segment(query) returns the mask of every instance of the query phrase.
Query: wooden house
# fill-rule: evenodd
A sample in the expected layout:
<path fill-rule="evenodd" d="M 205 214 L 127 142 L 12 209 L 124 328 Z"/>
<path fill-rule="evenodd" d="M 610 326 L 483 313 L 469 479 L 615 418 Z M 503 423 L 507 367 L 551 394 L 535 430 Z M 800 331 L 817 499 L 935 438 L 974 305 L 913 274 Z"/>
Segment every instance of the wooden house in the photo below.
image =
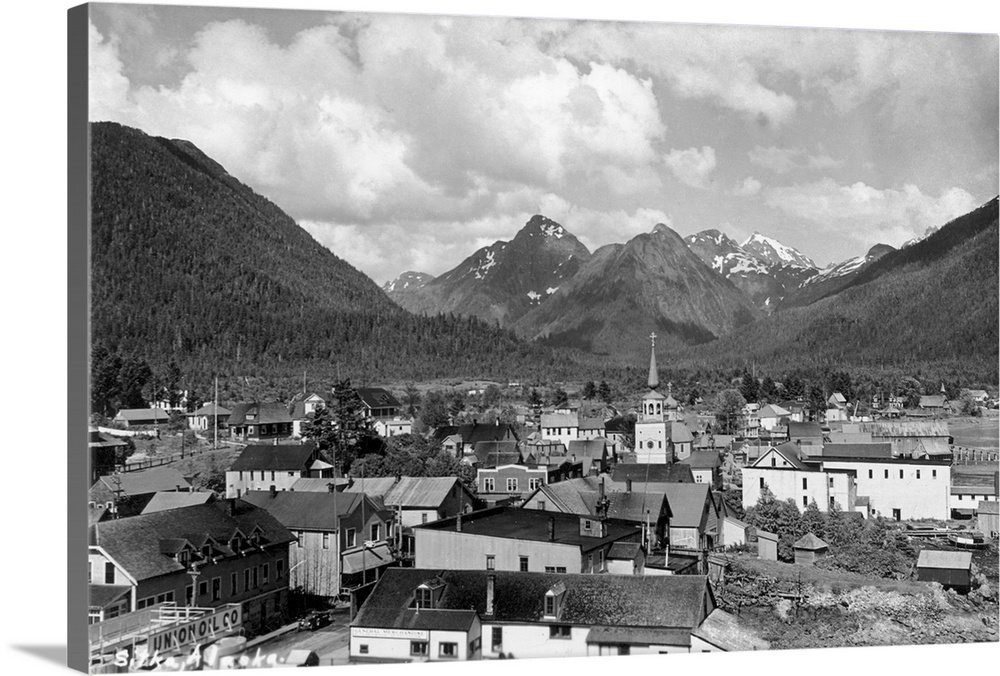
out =
<path fill-rule="evenodd" d="M 923 549 L 919 554 L 916 567 L 917 571 L 917 579 L 921 581 L 936 582 L 947 588 L 952 588 L 961 593 L 970 591 L 972 580 L 972 552 L 946 551 Z"/>

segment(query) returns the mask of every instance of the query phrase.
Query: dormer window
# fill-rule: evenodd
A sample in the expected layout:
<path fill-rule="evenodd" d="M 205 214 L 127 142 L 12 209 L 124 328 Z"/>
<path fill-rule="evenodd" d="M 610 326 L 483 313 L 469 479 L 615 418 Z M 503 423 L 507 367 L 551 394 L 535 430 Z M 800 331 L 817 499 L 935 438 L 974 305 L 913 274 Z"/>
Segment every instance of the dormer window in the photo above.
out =
<path fill-rule="evenodd" d="M 558 619 L 561 612 L 561 607 L 566 590 L 565 583 L 559 582 L 551 587 L 546 593 L 543 599 L 543 615 L 545 619 Z"/>
<path fill-rule="evenodd" d="M 177 556 L 178 556 L 178 562 L 182 565 L 186 567 L 188 566 L 190 559 L 189 555 L 189 551 L 185 549 L 179 552 Z"/>
<path fill-rule="evenodd" d="M 425 586 L 421 586 L 416 589 L 415 594 L 415 606 L 418 608 L 433 608 L 433 595 L 431 589 Z"/>

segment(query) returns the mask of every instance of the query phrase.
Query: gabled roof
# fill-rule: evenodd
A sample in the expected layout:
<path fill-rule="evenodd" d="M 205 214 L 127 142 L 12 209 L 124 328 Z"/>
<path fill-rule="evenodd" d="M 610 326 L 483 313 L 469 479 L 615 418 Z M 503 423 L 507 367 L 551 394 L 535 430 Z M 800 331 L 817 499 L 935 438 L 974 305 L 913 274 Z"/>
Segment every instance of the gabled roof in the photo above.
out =
<path fill-rule="evenodd" d="M 823 436 L 821 425 L 815 422 L 800 422 L 790 421 L 788 424 L 788 435 L 791 440 L 800 439 L 815 439 L 822 440 Z"/>
<path fill-rule="evenodd" d="M 401 404 L 392 393 L 383 388 L 356 388 L 357 393 L 364 405 L 370 408 L 400 408 Z"/>
<path fill-rule="evenodd" d="M 771 448 L 761 453 L 760 457 L 750 466 L 756 468 L 769 469 L 769 466 L 763 463 L 764 458 L 772 451 L 776 453 L 786 461 L 792 468 L 803 471 L 810 471 L 812 468 L 803 463 L 798 454 L 798 446 L 793 442 L 788 442 Z"/>
<path fill-rule="evenodd" d="M 579 417 L 575 414 L 551 413 L 543 413 L 541 416 L 541 428 L 564 427 L 574 428 L 579 427 Z"/>
<path fill-rule="evenodd" d="M 581 418 L 579 421 L 579 429 L 584 430 L 603 430 L 605 427 L 605 422 L 603 418 L 591 417 L 593 418 Z"/>
<path fill-rule="evenodd" d="M 757 414 L 759 418 L 778 418 L 791 415 L 791 412 L 775 404 L 768 404 L 759 410 Z"/>
<path fill-rule="evenodd" d="M 126 446 L 127 442 L 110 435 L 99 432 L 96 428 L 90 428 L 89 435 L 88 448 L 116 448 Z"/>
<path fill-rule="evenodd" d="M 712 469 L 720 467 L 722 462 L 718 452 L 714 451 L 693 451 L 689 457 L 678 462 L 688 465 L 693 469 Z"/>
<path fill-rule="evenodd" d="M 815 551 L 823 549 L 827 549 L 829 545 L 812 533 L 808 533 L 793 544 L 793 549 L 798 549 Z"/>
<path fill-rule="evenodd" d="M 456 477 L 402 477 L 383 495 L 383 502 L 387 507 L 400 506 L 404 508 L 427 508 L 436 509 L 440 508 L 453 492 L 466 490 Z M 351 490 L 360 490 L 361 482 L 356 480 L 354 486 Z"/>
<path fill-rule="evenodd" d="M 290 490 L 308 492 L 322 492 L 330 490 L 330 484 L 334 484 L 339 487 L 348 484 L 351 480 L 345 477 L 327 478 L 315 478 L 307 477 L 305 478 L 299 478 L 291 485 Z"/>
<path fill-rule="evenodd" d="M 919 405 L 922 408 L 943 408 L 946 401 L 945 395 L 921 395 Z"/>
<path fill-rule="evenodd" d="M 615 542 L 610 548 L 607 557 L 608 559 L 625 560 L 635 560 L 639 555 L 642 550 L 641 543 L 635 542 Z"/>
<path fill-rule="evenodd" d="M 925 549 L 920 551 L 917 563 L 917 568 L 952 569 L 956 569 L 965 570 L 970 569 L 972 561 L 972 552 L 946 551 Z"/>
<path fill-rule="evenodd" d="M 469 444 L 473 445 L 481 441 L 499 441 L 507 439 L 516 439 L 517 437 L 512 426 L 506 423 L 492 424 L 484 424 L 473 423 L 460 425 L 454 433 L 460 434 L 465 444 Z"/>
<path fill-rule="evenodd" d="M 249 424 L 259 424 L 292 423 L 292 418 L 285 405 L 279 402 L 251 402 L 236 404 L 232 410 L 227 424 L 231 427 Z"/>
<path fill-rule="evenodd" d="M 115 491 L 120 487 L 124 495 L 142 495 L 164 491 L 174 491 L 179 487 L 186 490 L 191 488 L 190 482 L 175 468 L 168 466 L 164 466 L 150 469 L 104 476 L 99 479 L 99 483 L 108 490 Z"/>
<path fill-rule="evenodd" d="M 266 545 L 282 545 L 294 540 L 292 534 L 267 512 L 245 501 L 236 499 L 186 507 L 97 523 L 90 527 L 90 544 L 100 546 L 132 576 L 139 581 L 162 575 L 184 571 L 185 567 L 161 551 L 161 541 L 190 541 L 209 536 L 219 543 L 227 543 L 236 530 L 249 535 L 259 526 Z"/>
<path fill-rule="evenodd" d="M 353 477 L 344 484 L 343 491 L 348 492 L 363 493 L 372 497 L 380 499 L 384 499 L 386 495 L 393 487 L 396 483 L 396 477 L 373 477 L 369 478 Z M 295 485 L 299 485 L 297 481 Z"/>
<path fill-rule="evenodd" d="M 248 491 L 243 498 L 248 502 L 264 509 L 278 520 L 285 527 L 294 530 L 313 530 L 332 531 L 339 528 L 339 520 L 359 509 L 366 496 L 360 493 L 340 492 L 277 491 L 272 497 L 270 491 Z M 371 515 L 380 511 L 369 499 L 366 504 L 367 514 Z"/>
<path fill-rule="evenodd" d="M 694 437 L 686 424 L 682 422 L 672 421 L 667 424 L 667 435 L 671 442 L 678 443 L 693 442 Z"/>
<path fill-rule="evenodd" d="M 566 574 L 465 570 L 426 570 L 410 568 L 388 568 L 350 626 L 395 628 L 414 612 L 409 607 L 417 587 L 429 580 L 440 580 L 445 586 L 435 609 L 449 611 L 472 611 L 497 622 L 542 622 L 546 592 L 561 582 L 565 587 L 559 620 L 560 624 L 619 627 L 694 629 L 716 605 L 705 576 L 686 575 L 656 576 Z M 491 574 L 494 580 L 494 615 L 486 616 L 486 580 Z"/>
<path fill-rule="evenodd" d="M 220 405 L 217 409 L 218 412 L 216 414 L 216 406 L 213 401 L 205 404 L 193 412 L 187 414 L 188 417 L 205 415 L 210 416 L 218 415 L 219 416 L 226 416 L 231 414 L 230 410 Z"/>
<path fill-rule="evenodd" d="M 206 491 L 200 492 L 180 492 L 172 491 L 170 492 L 157 492 L 142 510 L 142 514 L 146 514 L 156 512 L 186 507 L 193 505 L 204 504 L 213 501 L 215 497 L 214 493 Z"/>
<path fill-rule="evenodd" d="M 248 445 L 230 467 L 228 471 L 256 471 L 260 470 L 275 471 L 293 471 L 308 470 L 313 455 L 316 450 L 315 444 L 310 443 L 281 445 L 268 444 Z"/>
<path fill-rule="evenodd" d="M 168 422 L 170 417 L 169 413 L 163 409 L 151 408 L 140 408 L 138 409 L 121 409 L 115 417 L 115 419 L 122 419 L 128 422 L 155 420 L 161 422 Z"/>
<path fill-rule="evenodd" d="M 517 464 L 522 461 L 517 442 L 513 440 L 507 441 L 481 441 L 476 443 L 473 448 L 477 467 L 483 469 L 493 468 L 507 464 Z"/>
<path fill-rule="evenodd" d="M 669 483 L 666 487 L 666 496 L 673 513 L 670 523 L 671 527 L 686 528 L 696 528 L 701 526 L 706 508 L 714 509 L 714 503 L 712 502 L 708 484 L 699 484 L 695 483 L 677 484 Z"/>
<path fill-rule="evenodd" d="M 569 442 L 568 454 L 575 455 L 579 458 L 587 457 L 593 459 L 602 459 L 607 453 L 608 440 L 603 437 L 586 440 L 576 439 Z"/>

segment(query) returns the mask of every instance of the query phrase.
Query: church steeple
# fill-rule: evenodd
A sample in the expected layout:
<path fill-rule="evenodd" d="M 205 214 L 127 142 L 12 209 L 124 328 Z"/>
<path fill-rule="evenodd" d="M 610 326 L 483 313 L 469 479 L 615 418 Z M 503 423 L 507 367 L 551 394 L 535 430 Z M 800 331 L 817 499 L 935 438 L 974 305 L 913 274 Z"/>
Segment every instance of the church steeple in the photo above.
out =
<path fill-rule="evenodd" d="M 655 332 L 650 334 L 651 344 L 651 350 L 649 371 L 648 380 L 648 387 L 652 390 L 656 390 L 659 385 L 658 372 L 655 357 L 655 340 L 656 336 Z"/>

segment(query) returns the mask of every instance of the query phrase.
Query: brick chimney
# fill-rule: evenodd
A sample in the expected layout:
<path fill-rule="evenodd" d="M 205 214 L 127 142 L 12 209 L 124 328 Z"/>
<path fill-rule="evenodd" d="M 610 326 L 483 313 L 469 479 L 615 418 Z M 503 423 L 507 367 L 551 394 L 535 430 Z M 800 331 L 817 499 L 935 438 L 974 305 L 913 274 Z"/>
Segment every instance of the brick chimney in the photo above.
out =
<path fill-rule="evenodd" d="M 487 575 L 486 586 L 486 598 L 484 615 L 492 617 L 495 613 L 495 582 L 496 576 L 493 572 Z"/>

